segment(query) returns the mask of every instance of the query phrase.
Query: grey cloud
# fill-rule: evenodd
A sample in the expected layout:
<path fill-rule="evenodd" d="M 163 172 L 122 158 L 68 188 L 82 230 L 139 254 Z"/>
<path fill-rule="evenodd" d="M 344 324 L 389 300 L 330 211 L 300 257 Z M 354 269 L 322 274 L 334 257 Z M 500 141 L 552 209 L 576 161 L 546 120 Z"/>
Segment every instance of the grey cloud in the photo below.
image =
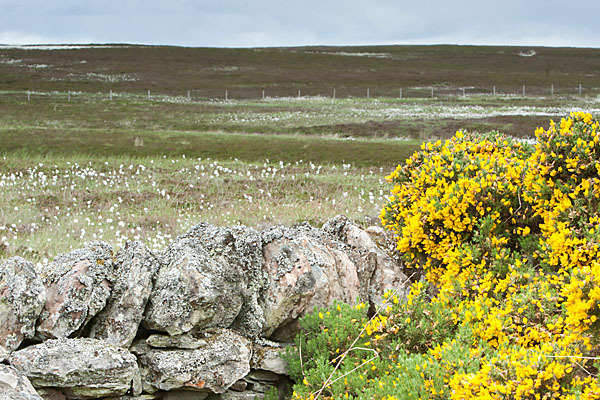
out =
<path fill-rule="evenodd" d="M 525 41 L 535 41 L 541 45 L 600 46 L 600 26 L 595 20 L 600 13 L 600 2 L 593 0 L 579 2 L 576 7 L 563 1 L 545 0 L 488 2 L 479 0 L 445 1 L 438 0 L 404 1 L 383 0 L 368 2 L 353 0 L 316 0 L 294 1 L 264 0 L 250 1 L 234 0 L 225 1 L 161 0 L 96 0 L 12 1 L 0 0 L 0 40 L 3 32 L 19 33 L 32 38 L 48 38 L 65 42 L 80 42 L 85 38 L 97 42 L 120 42 L 198 46 L 256 46 L 320 44 L 451 43 L 520 44 Z"/>

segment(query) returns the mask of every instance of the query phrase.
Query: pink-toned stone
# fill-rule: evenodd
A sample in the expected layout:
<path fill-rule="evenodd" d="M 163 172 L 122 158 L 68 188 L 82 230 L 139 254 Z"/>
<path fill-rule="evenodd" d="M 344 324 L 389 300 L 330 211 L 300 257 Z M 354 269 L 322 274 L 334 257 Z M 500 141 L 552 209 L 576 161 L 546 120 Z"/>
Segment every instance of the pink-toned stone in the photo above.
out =
<path fill-rule="evenodd" d="M 41 273 L 46 290 L 46 302 L 39 319 L 37 329 L 37 337 L 43 339 L 67 337 L 80 329 L 92 319 L 99 311 L 103 309 L 110 294 L 112 283 L 114 279 L 114 268 L 112 247 L 103 242 L 93 242 L 86 245 L 84 249 L 77 250 L 67 254 L 58 256 L 53 262 L 43 267 Z"/>
<path fill-rule="evenodd" d="M 160 265 L 158 260 L 152 252 L 141 242 L 129 242 L 118 252 L 116 264 L 116 273 L 117 279 L 106 306 L 94 319 L 91 324 L 90 337 L 102 339 L 108 343 L 122 347 L 129 347 L 134 339 L 143 316 L 144 311 L 153 286 L 152 280 Z"/>
<path fill-rule="evenodd" d="M 267 290 L 263 307 L 265 311 L 266 322 L 263 331 L 268 338 L 278 329 L 282 329 L 288 324 L 293 323 L 305 313 L 313 311 L 314 307 L 325 307 L 337 300 L 353 304 L 360 296 L 360 283 L 355 265 L 345 253 L 331 246 L 327 246 L 320 238 L 321 233 L 316 229 L 305 225 L 298 228 L 289 229 L 277 227 L 263 233 L 263 245 L 264 268 L 270 278 L 270 285 Z"/>
<path fill-rule="evenodd" d="M 336 216 L 325 224 L 322 229 L 347 246 L 346 252 L 351 255 L 357 266 L 361 282 L 361 296 L 376 306 L 382 303 L 384 293 L 391 290 L 401 297 L 406 295 L 410 282 L 401 264 L 391 257 L 386 251 L 387 239 L 382 229 L 377 227 L 368 228 L 364 230 L 343 216 Z"/>
<path fill-rule="evenodd" d="M 33 337 L 35 330 L 35 324 L 45 302 L 46 292 L 41 280 L 37 275 L 33 264 L 19 257 L 12 257 L 0 265 L 0 361 L 4 360 L 13 350 L 17 349 L 23 340 Z"/>
<path fill-rule="evenodd" d="M 0 399 L 13 400 L 43 400 L 36 391 L 26 376 L 25 376 L 11 366 L 0 364 Z"/>
<path fill-rule="evenodd" d="M 262 267 L 261 239 L 260 234 L 252 229 L 243 227 L 222 228 L 202 223 L 195 226 L 185 234 L 178 237 L 170 244 L 161 257 L 161 266 L 156 275 L 153 291 L 149 299 L 143 323 L 147 328 L 176 335 L 191 331 L 217 327 L 224 328 L 232 327 L 251 338 L 260 335 L 264 320 L 263 311 L 258 305 L 257 297 L 266 279 L 263 275 Z"/>

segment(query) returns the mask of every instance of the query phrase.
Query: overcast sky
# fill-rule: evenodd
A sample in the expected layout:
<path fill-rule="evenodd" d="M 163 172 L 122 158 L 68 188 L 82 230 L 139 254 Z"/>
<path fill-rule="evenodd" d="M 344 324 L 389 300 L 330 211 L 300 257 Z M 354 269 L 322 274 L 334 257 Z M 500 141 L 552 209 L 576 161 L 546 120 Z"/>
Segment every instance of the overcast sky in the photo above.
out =
<path fill-rule="evenodd" d="M 127 43 L 179 45 L 197 47 L 242 47 L 316 45 L 408 44 L 468 44 L 600 47 L 600 0 L 571 1 L 545 0 L 412 0 L 222 0 L 218 1 L 194 0 L 0 0 L 0 44 L 87 43 Z"/>

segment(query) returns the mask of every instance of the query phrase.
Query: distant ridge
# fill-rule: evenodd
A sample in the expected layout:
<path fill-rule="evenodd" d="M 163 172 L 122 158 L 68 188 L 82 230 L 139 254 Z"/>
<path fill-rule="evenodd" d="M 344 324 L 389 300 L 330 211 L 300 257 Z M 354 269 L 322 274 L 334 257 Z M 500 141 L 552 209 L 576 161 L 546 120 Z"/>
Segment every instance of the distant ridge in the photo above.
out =
<path fill-rule="evenodd" d="M 338 96 L 363 96 L 368 88 L 373 96 L 393 96 L 401 87 L 426 87 L 483 88 L 489 91 L 493 85 L 505 91 L 519 91 L 522 85 L 570 90 L 580 84 L 586 87 L 600 87 L 600 49 L 511 46 L 417 45 L 268 47 L 262 48 L 202 48 L 124 44 L 73 44 L 67 45 L 0 45 L 0 90 L 80 91 L 97 92 L 110 90 L 143 93 L 148 90 L 158 93 L 180 95 L 189 91 L 208 97 L 222 96 L 225 89 L 235 98 L 254 98 L 264 90 L 268 96 L 295 96 L 299 91 L 304 95 L 330 95 L 335 87 Z"/>

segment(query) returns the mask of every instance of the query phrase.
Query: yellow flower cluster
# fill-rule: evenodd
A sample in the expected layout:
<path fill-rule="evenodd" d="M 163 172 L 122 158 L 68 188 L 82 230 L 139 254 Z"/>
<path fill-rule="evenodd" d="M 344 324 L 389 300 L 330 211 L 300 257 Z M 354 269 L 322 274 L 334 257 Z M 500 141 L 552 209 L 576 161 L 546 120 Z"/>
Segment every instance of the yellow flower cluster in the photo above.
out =
<path fill-rule="evenodd" d="M 556 125 L 552 121 L 548 130 L 540 128 L 536 132 L 538 142 L 534 149 L 498 134 L 480 136 L 459 132 L 450 140 L 428 144 L 386 178 L 396 186 L 381 214 L 382 224 L 395 234 L 398 251 L 403 254 L 408 266 L 424 268 L 427 280 L 439 289 L 432 301 L 453 310 L 452 319 L 468 342 L 453 340 L 433 345 L 422 368 L 424 385 L 430 389 L 430 398 L 473 399 L 600 399 L 599 367 L 600 341 L 600 123 L 585 113 L 574 113 Z M 469 359 L 459 356 L 467 343 Z M 415 293 L 422 289 L 413 285 Z M 413 302 L 410 295 L 406 307 Z"/>
<path fill-rule="evenodd" d="M 441 279 L 453 277 L 445 272 L 450 269 L 456 276 L 462 268 L 462 264 L 470 264 L 472 257 L 469 250 L 460 246 L 478 232 L 477 225 L 484 217 L 488 217 L 491 231 L 502 231 L 507 222 L 513 223 L 513 214 L 521 205 L 513 194 L 520 192 L 525 169 L 524 150 L 520 143 L 510 143 L 502 135 L 481 139 L 470 135 L 466 137 L 459 131 L 450 141 L 423 144 L 422 151 L 412 156 L 404 166 L 400 166 L 386 179 L 391 182 L 402 182 L 394 187 L 388 205 L 382 210 L 381 217 L 384 226 L 396 234 L 398 250 L 407 255 L 410 264 L 424 266 L 431 282 L 444 285 Z M 488 238 L 490 247 L 501 243 L 503 239 L 493 234 Z"/>

